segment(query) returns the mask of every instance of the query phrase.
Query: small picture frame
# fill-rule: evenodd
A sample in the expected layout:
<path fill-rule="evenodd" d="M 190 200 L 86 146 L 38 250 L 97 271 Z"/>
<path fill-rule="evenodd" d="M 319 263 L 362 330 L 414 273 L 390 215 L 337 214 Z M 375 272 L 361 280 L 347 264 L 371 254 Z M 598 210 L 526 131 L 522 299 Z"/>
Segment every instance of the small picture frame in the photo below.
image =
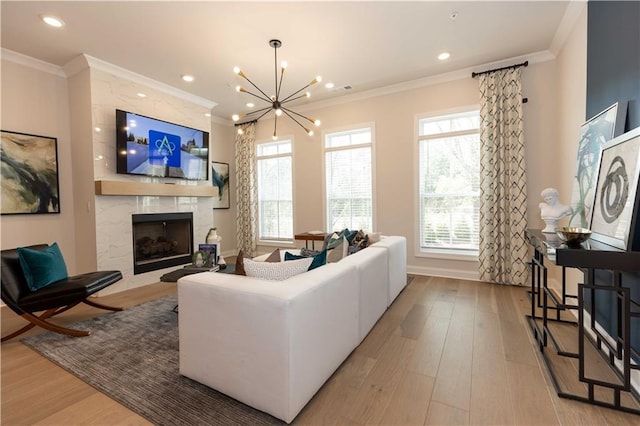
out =
<path fill-rule="evenodd" d="M 52 214 L 60 213 L 60 206 L 59 183 L 57 149 L 57 138 L 9 131 L 0 130 L 0 147 L 2 162 L 0 182 L 1 198 L 0 211 L 1 215 L 24 214 Z"/>
<path fill-rule="evenodd" d="M 640 174 L 640 127 L 615 138 L 603 146 L 599 161 L 598 174 L 591 226 L 592 234 L 591 238 L 617 248 L 628 250 L 632 249 L 632 242 L 640 236 L 636 231 L 639 202 L 638 181 Z"/>
<path fill-rule="evenodd" d="M 229 164 L 225 163 L 212 161 L 211 164 L 212 185 L 218 188 L 218 196 L 214 197 L 214 209 L 230 209 L 229 174 Z"/>

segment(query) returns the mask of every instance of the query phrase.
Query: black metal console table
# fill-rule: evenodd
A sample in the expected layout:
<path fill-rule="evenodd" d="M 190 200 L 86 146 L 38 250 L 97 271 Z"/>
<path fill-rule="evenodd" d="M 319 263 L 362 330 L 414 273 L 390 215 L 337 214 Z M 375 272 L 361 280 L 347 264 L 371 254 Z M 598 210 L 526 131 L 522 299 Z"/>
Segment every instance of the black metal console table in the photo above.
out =
<path fill-rule="evenodd" d="M 535 250 L 531 263 L 531 311 L 527 318 L 556 392 L 561 397 L 576 400 L 640 415 L 640 364 L 631 360 L 640 358 L 639 352 L 631 346 L 631 326 L 640 326 L 640 300 L 632 299 L 631 290 L 640 287 L 638 279 L 629 279 L 627 272 L 640 272 L 640 252 L 627 252 L 590 239 L 579 248 L 568 248 L 552 234 L 544 234 L 540 230 L 528 229 L 525 236 Z M 608 294 L 615 297 L 616 334 L 610 337 L 596 322 L 596 299 Z M 586 282 L 578 284 L 577 295 L 568 294 L 566 287 L 566 268 L 576 268 L 582 270 Z M 559 292 L 548 286 L 545 259 L 562 267 L 561 288 Z M 578 378 L 569 378 L 558 373 L 560 365 L 568 366 L 572 361 L 578 363 Z M 601 276 L 603 272 L 610 282 L 596 281 L 596 272 Z M 566 314 L 573 310 L 577 315 L 577 321 L 574 315 Z M 547 348 L 549 341 L 556 351 Z"/>

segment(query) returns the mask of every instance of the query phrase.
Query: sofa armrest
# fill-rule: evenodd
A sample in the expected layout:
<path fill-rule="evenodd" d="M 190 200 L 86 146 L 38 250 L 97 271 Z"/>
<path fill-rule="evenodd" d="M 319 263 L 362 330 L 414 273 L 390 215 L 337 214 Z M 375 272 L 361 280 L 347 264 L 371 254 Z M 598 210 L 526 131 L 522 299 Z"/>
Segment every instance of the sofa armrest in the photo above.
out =
<path fill-rule="evenodd" d="M 371 248 L 388 250 L 389 272 L 389 292 L 388 305 L 389 307 L 398 295 L 404 288 L 407 282 L 407 266 L 406 268 L 407 257 L 406 238 L 403 236 L 388 236 L 383 238 L 378 242 L 373 244 L 369 247 Z"/>
<path fill-rule="evenodd" d="M 221 273 L 204 273 L 187 276 L 178 280 L 179 316 L 180 373 L 290 423 L 358 343 L 358 290 L 356 269 L 348 265 L 330 264 L 279 282 Z"/>

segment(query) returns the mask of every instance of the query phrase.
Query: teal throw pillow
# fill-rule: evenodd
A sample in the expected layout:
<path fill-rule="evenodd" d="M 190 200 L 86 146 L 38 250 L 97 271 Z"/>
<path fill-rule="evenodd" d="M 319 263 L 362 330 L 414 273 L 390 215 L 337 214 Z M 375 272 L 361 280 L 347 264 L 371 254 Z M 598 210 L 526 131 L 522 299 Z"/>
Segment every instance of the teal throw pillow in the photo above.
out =
<path fill-rule="evenodd" d="M 68 273 L 64 259 L 57 243 L 54 243 L 46 248 L 41 250 L 37 250 L 20 247 L 17 250 L 20 263 L 28 285 L 31 291 L 35 291 L 60 280 L 68 278 Z"/>
<path fill-rule="evenodd" d="M 318 267 L 326 264 L 327 258 L 327 251 L 323 249 L 323 251 L 313 256 L 309 256 L 295 255 L 289 252 L 285 252 L 284 260 L 287 261 L 301 259 L 311 257 L 314 259 L 308 269 L 309 271 Z"/>
<path fill-rule="evenodd" d="M 349 231 L 347 228 L 343 234 L 346 238 L 348 242 L 349 245 L 352 245 L 354 240 L 358 233 L 358 231 Z"/>

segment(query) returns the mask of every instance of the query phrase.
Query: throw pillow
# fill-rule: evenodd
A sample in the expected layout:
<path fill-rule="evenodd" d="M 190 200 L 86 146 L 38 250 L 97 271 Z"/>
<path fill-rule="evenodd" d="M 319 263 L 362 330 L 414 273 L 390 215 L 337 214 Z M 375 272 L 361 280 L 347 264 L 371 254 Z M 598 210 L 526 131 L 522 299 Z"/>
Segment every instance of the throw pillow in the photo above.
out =
<path fill-rule="evenodd" d="M 61 280 L 68 278 L 68 273 L 64 259 L 57 243 L 55 243 L 42 250 L 38 250 L 20 247 L 17 250 L 20 263 L 28 285 L 31 291 L 35 291 Z"/>
<path fill-rule="evenodd" d="M 337 262 L 348 255 L 348 244 L 346 238 L 343 236 L 333 244 L 330 242 L 327 255 L 327 263 L 333 263 Z"/>
<path fill-rule="evenodd" d="M 300 250 L 300 255 L 305 257 L 309 257 L 314 256 L 321 253 L 324 250 L 319 251 L 310 249 L 303 247 Z"/>
<path fill-rule="evenodd" d="M 247 275 L 244 266 L 244 262 L 245 258 L 247 258 L 242 250 L 241 249 L 238 253 L 235 264 L 235 274 L 238 275 Z"/>
<path fill-rule="evenodd" d="M 287 252 L 285 252 L 284 259 L 286 261 L 290 261 L 300 259 L 308 258 L 312 258 L 313 260 L 308 269 L 311 270 L 326 264 L 327 260 L 327 251 L 325 250 L 321 252 L 311 256 L 297 255 Z"/>
<path fill-rule="evenodd" d="M 284 280 L 307 271 L 313 260 L 313 258 L 305 258 L 286 262 L 257 262 L 250 259 L 244 259 L 244 266 L 247 276 L 265 279 L 266 280 L 279 281 Z"/>
<path fill-rule="evenodd" d="M 280 262 L 281 260 L 280 249 L 275 249 L 265 260 L 265 262 Z"/>
<path fill-rule="evenodd" d="M 373 244 L 380 241 L 381 237 L 381 233 L 377 232 L 375 233 L 368 233 L 367 235 L 369 239 L 369 244 Z"/>

